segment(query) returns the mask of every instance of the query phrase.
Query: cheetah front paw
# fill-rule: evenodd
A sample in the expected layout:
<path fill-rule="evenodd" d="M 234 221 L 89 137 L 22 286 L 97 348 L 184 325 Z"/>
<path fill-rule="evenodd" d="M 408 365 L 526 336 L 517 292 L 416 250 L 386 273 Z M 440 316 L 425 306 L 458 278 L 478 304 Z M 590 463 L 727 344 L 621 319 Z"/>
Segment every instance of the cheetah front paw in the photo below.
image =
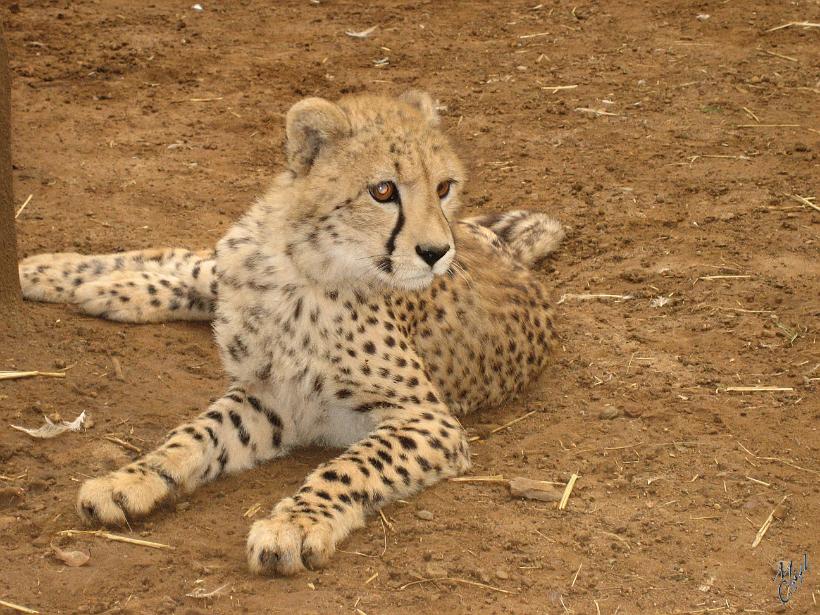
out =
<path fill-rule="evenodd" d="M 159 474 L 140 468 L 129 468 L 124 470 L 113 472 L 105 476 L 84 481 L 80 489 L 76 504 L 77 512 L 86 523 L 98 523 L 111 526 L 119 526 L 126 525 L 129 519 L 135 519 L 146 515 L 156 508 L 158 504 L 172 496 L 171 484 Z"/>
<path fill-rule="evenodd" d="M 291 576 L 305 569 L 316 569 L 326 566 L 335 551 L 336 542 L 330 520 L 324 518 L 320 520 L 313 514 L 302 512 L 291 512 L 289 505 L 282 506 L 283 502 L 278 505 L 270 518 L 257 521 L 252 525 L 247 541 L 247 552 L 249 567 L 256 574 Z"/>

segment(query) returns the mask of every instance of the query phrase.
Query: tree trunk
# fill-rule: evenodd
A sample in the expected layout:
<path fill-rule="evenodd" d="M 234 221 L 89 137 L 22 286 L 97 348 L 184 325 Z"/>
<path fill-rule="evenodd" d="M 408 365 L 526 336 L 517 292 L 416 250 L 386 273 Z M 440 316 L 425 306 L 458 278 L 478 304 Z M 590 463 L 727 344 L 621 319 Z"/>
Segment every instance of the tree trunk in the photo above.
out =
<path fill-rule="evenodd" d="M 0 26 L 0 315 L 0 319 L 9 319 L 17 317 L 21 309 L 20 286 L 17 266 L 16 237 L 12 183 L 11 160 L 10 88 L 10 76 L 7 50 L 3 31 Z"/>

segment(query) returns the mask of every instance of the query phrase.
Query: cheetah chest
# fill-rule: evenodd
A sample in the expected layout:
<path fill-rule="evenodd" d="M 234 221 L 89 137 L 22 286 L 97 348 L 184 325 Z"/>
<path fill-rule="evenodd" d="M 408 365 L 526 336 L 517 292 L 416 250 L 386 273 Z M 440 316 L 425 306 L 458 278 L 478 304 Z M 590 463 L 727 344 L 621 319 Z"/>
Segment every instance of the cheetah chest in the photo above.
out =
<path fill-rule="evenodd" d="M 374 340 L 384 333 L 383 321 L 373 315 L 382 311 L 381 305 L 366 302 L 361 292 L 294 288 L 250 292 L 246 289 L 220 297 L 214 329 L 225 367 L 232 380 L 269 399 L 292 428 L 299 443 L 320 443 L 344 447 L 364 437 L 374 426 L 374 420 L 367 410 L 383 399 L 386 388 L 370 382 L 374 375 L 384 372 L 384 359 L 366 352 L 375 346 Z"/>

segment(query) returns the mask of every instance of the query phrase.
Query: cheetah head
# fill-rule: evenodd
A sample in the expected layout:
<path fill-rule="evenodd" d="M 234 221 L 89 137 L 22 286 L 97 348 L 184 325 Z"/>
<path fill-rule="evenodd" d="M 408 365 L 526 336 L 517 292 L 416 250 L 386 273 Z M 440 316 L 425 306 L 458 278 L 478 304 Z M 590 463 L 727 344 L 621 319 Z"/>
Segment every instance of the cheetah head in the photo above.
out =
<path fill-rule="evenodd" d="M 286 127 L 290 188 L 289 227 L 294 233 L 287 246 L 291 257 L 304 273 L 323 283 L 336 284 L 350 281 L 406 290 L 422 289 L 450 269 L 456 252 L 451 225 L 464 179 L 463 166 L 439 128 L 434 103 L 428 94 L 412 90 L 399 98 L 362 95 L 345 98 L 336 103 L 319 98 L 307 98 L 295 104 L 287 114 Z"/>

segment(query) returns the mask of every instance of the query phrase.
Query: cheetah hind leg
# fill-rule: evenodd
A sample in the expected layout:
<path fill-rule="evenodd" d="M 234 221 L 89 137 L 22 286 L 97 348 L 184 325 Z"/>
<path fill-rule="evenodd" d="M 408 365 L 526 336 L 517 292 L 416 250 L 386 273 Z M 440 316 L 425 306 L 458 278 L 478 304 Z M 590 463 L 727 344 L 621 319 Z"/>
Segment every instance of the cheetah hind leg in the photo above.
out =
<path fill-rule="evenodd" d="M 517 210 L 469 218 L 465 221 L 480 225 L 493 231 L 509 248 L 520 262 L 532 268 L 538 267 L 544 260 L 548 256 L 558 248 L 565 235 L 565 231 L 557 220 L 543 213 L 523 210 Z"/>
<path fill-rule="evenodd" d="M 163 273 L 140 271 L 116 271 L 75 287 L 71 301 L 84 313 L 114 321 L 136 323 L 165 322 L 175 320 L 212 320 L 216 303 L 212 298 L 200 296 L 194 289 L 177 277 Z"/>
<path fill-rule="evenodd" d="M 18 264 L 23 296 L 29 300 L 76 304 L 84 313 L 122 322 L 157 322 L 173 320 L 212 320 L 217 291 L 217 284 L 212 251 L 194 252 L 182 249 L 157 249 L 102 255 L 84 255 L 73 253 L 40 254 L 25 259 Z"/>

